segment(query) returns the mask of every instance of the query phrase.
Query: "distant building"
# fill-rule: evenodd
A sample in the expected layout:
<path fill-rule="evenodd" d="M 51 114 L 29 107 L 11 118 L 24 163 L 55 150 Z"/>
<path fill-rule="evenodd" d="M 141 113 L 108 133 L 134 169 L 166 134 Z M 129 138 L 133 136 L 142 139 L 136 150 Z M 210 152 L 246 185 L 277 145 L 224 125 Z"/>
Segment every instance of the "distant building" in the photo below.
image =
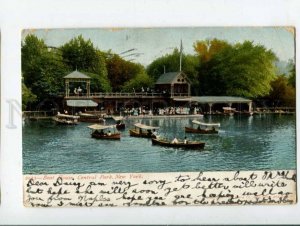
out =
<path fill-rule="evenodd" d="M 168 95 L 171 97 L 182 96 L 190 96 L 191 94 L 191 83 L 187 76 L 184 72 L 180 71 L 182 72 L 170 72 L 162 74 L 158 79 L 155 84 L 155 90 L 156 90 L 163 93 L 163 94 Z"/>

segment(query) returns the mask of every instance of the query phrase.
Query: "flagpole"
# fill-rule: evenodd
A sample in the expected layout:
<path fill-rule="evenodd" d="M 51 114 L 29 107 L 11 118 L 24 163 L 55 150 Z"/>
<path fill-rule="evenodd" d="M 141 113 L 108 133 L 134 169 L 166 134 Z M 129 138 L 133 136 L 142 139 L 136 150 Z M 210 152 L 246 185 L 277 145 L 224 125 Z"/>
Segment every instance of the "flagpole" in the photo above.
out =
<path fill-rule="evenodd" d="M 182 70 L 182 52 L 183 48 L 182 45 L 182 41 L 181 39 L 180 52 L 180 73 Z"/>

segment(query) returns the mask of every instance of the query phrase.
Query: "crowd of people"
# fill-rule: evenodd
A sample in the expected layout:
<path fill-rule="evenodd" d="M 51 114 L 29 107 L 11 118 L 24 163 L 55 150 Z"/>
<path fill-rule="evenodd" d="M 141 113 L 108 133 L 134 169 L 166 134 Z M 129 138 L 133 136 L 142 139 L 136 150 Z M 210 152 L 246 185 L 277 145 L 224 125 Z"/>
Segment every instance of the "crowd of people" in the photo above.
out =
<path fill-rule="evenodd" d="M 183 115 L 194 114 L 198 114 L 199 110 L 198 108 L 180 107 L 169 107 L 159 108 L 155 108 L 152 110 L 145 107 L 139 107 L 137 108 L 125 108 L 124 111 L 124 115 L 128 116 L 151 115 Z"/>

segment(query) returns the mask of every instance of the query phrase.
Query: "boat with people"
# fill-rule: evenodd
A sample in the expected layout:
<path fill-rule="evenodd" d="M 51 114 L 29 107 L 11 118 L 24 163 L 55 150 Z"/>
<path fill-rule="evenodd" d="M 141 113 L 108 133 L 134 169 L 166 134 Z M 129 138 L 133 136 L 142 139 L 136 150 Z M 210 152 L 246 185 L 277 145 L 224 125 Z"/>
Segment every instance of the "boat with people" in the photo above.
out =
<path fill-rule="evenodd" d="M 88 126 L 88 128 L 92 129 L 91 137 L 93 138 L 100 139 L 121 140 L 121 134 L 115 131 L 115 125 L 105 125 L 96 124 Z"/>
<path fill-rule="evenodd" d="M 198 126 L 197 128 L 189 127 L 185 127 L 185 132 L 190 133 L 210 134 L 217 134 L 220 127 L 220 123 L 206 123 L 195 120 L 193 120 L 192 123 Z"/>
<path fill-rule="evenodd" d="M 79 116 L 80 116 L 79 121 L 82 122 L 91 122 L 100 123 L 104 122 L 104 119 L 97 115 L 86 113 L 81 113 L 80 111 Z"/>
<path fill-rule="evenodd" d="M 53 117 L 53 119 L 57 124 L 62 125 L 77 125 L 78 123 L 78 119 L 81 117 L 77 116 L 64 114 L 60 114 L 59 111 L 57 115 Z"/>
<path fill-rule="evenodd" d="M 116 123 L 116 127 L 118 130 L 122 130 L 125 129 L 124 117 L 120 116 L 114 116 L 112 117 L 113 119 Z"/>
<path fill-rule="evenodd" d="M 223 107 L 223 113 L 224 115 L 228 115 L 233 116 L 236 112 L 236 108 L 227 107 Z"/>
<path fill-rule="evenodd" d="M 205 145 L 205 143 L 204 142 L 192 141 L 179 141 L 175 142 L 167 140 L 155 138 L 152 138 L 152 144 L 154 145 L 158 145 L 166 147 L 180 148 L 189 149 L 203 149 Z"/>
<path fill-rule="evenodd" d="M 138 137 L 149 138 L 155 138 L 157 135 L 157 131 L 155 131 L 159 129 L 159 127 L 150 126 L 139 123 L 135 123 L 137 124 L 134 124 L 135 128 L 129 130 L 130 136 Z"/>

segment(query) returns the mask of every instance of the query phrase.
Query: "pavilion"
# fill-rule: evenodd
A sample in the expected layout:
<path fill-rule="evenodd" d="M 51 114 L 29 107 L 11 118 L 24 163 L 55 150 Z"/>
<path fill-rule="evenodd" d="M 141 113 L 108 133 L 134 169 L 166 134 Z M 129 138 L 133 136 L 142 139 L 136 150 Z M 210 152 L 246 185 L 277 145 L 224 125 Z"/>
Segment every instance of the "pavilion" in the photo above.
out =
<path fill-rule="evenodd" d="M 230 107 L 233 105 L 231 104 L 247 104 L 248 106 L 248 111 L 251 112 L 252 112 L 252 100 L 246 98 L 231 96 L 193 96 L 189 98 L 174 98 L 174 101 L 187 101 L 191 103 L 206 104 L 209 106 L 209 113 L 211 113 L 214 104 L 225 104 Z"/>
<path fill-rule="evenodd" d="M 98 103 L 88 98 L 90 97 L 90 82 L 91 78 L 88 76 L 76 70 L 72 72 L 64 77 L 65 83 L 65 96 L 68 100 L 66 102 L 68 107 L 86 108 L 87 107 L 98 107 Z M 70 92 L 70 83 L 85 83 L 85 87 L 86 91 L 82 93 L 82 89 L 79 87 L 80 88 L 75 88 L 74 91 Z"/>

